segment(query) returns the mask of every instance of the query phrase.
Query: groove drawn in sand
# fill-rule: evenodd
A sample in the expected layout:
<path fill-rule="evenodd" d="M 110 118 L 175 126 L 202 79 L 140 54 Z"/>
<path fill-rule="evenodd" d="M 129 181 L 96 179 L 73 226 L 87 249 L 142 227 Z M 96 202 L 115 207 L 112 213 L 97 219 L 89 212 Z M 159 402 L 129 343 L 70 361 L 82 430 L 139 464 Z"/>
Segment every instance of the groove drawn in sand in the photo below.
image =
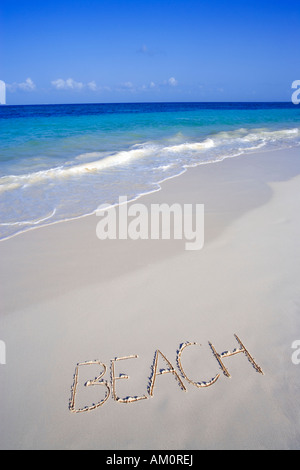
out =
<path fill-rule="evenodd" d="M 88 362 L 78 363 L 75 370 L 74 379 L 73 385 L 71 391 L 71 396 L 69 408 L 71 412 L 76 413 L 84 412 L 93 410 L 103 405 L 108 399 L 110 395 L 110 388 L 107 382 L 100 379 L 106 374 L 107 370 L 107 366 L 99 361 L 86 361 Z M 93 380 L 86 382 L 85 386 L 88 387 L 96 385 L 101 385 L 106 387 L 107 391 L 104 399 L 96 404 L 82 408 L 78 409 L 75 408 L 75 401 L 78 383 L 78 374 L 80 366 L 87 366 L 90 365 L 98 365 L 103 367 L 103 372 L 97 377 Z"/>
<path fill-rule="evenodd" d="M 182 366 L 181 360 L 181 356 L 183 351 L 185 348 L 193 345 L 197 345 L 201 346 L 201 345 L 195 342 L 187 342 L 181 344 L 179 349 L 177 352 L 177 364 L 180 371 L 183 377 L 191 384 L 199 388 L 204 388 L 208 387 L 212 385 L 219 379 L 220 375 L 221 374 L 218 374 L 213 378 L 209 381 L 205 382 L 206 381 L 199 382 L 195 382 L 190 379 L 186 374 Z"/>
<path fill-rule="evenodd" d="M 116 357 L 110 361 L 110 384 L 103 378 L 107 372 L 107 366 L 102 361 L 96 360 L 78 363 L 76 367 L 71 390 L 71 398 L 69 404 L 69 410 L 74 413 L 80 413 L 94 410 L 104 405 L 110 396 L 110 394 L 115 402 L 127 404 L 149 399 L 153 397 L 157 376 L 168 374 L 172 374 L 181 389 L 186 392 L 187 388 L 180 376 L 190 384 L 200 389 L 209 387 L 216 383 L 220 377 L 220 373 L 208 381 L 201 381 L 197 382 L 190 379 L 187 375 L 182 364 L 182 353 L 188 347 L 197 345 L 202 346 L 198 343 L 188 341 L 179 345 L 179 349 L 175 352 L 177 353 L 176 360 L 179 373 L 163 353 L 158 348 L 155 352 L 153 362 L 151 366 L 151 373 L 148 382 L 147 390 L 148 394 L 140 396 L 129 396 L 122 398 L 119 397 L 116 390 L 116 384 L 118 380 L 129 379 L 128 375 L 124 373 L 116 374 L 116 364 L 122 361 L 133 359 L 138 359 L 138 355 L 133 355 Z M 95 379 L 86 381 L 84 387 L 99 386 L 105 387 L 105 397 L 97 403 L 80 408 L 76 408 L 76 399 L 78 384 L 78 380 L 80 367 L 97 365 L 104 369 Z M 240 347 L 230 351 L 225 351 L 219 354 L 214 346 L 211 342 L 207 342 L 223 373 L 226 377 L 230 378 L 231 376 L 223 361 L 228 358 L 237 354 L 243 353 L 251 364 L 255 371 L 263 375 L 264 373 L 253 357 L 237 335 L 235 334 L 235 338 Z M 168 367 L 159 369 L 159 359 L 163 360 Z"/>
<path fill-rule="evenodd" d="M 234 349 L 232 352 L 228 351 L 219 354 L 216 350 L 212 343 L 210 341 L 209 343 L 214 355 L 216 358 L 225 376 L 226 376 L 231 379 L 231 376 L 228 370 L 225 366 L 222 360 L 224 358 L 226 358 L 240 353 L 244 353 L 256 371 L 261 374 L 264 375 L 264 374 L 260 366 L 256 363 L 254 359 L 236 334 L 234 334 L 235 337 L 238 343 L 240 344 L 241 348 L 239 349 Z"/>
<path fill-rule="evenodd" d="M 125 379 L 129 379 L 129 376 L 125 374 L 121 374 L 118 376 L 115 375 L 115 362 L 116 362 L 129 359 L 134 359 L 139 357 L 136 355 L 130 355 L 132 356 L 116 357 L 115 359 L 111 360 L 111 375 L 112 391 L 113 399 L 118 402 L 121 403 L 131 403 L 147 399 L 149 398 L 145 395 L 141 396 L 135 396 L 133 397 L 129 396 L 125 398 L 119 398 L 116 393 L 116 381 L 118 380 Z"/>
<path fill-rule="evenodd" d="M 170 373 L 174 375 L 175 378 L 178 382 L 182 390 L 187 391 L 187 390 L 181 379 L 179 375 L 170 362 L 160 350 L 156 350 L 154 358 L 154 362 L 152 368 L 152 373 L 150 377 L 150 381 L 148 389 L 149 393 L 151 397 L 153 396 L 153 392 L 156 379 L 156 376 Z M 169 368 L 170 369 L 161 369 L 158 373 L 157 371 L 158 363 L 158 359 L 159 355 L 161 355 L 164 361 L 168 364 Z"/>

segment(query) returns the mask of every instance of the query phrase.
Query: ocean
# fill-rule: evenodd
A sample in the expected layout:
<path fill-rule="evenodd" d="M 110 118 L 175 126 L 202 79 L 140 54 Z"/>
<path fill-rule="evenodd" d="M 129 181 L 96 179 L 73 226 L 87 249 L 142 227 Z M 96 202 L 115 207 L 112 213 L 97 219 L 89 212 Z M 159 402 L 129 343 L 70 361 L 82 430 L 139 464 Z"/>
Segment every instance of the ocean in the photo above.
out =
<path fill-rule="evenodd" d="M 143 194 L 158 190 L 162 181 L 180 175 L 189 167 L 205 164 L 215 164 L 224 159 L 242 155 L 255 150 L 286 148 L 300 146 L 300 107 L 289 103 L 130 103 L 126 104 L 90 104 L 15 106 L 0 106 L 0 241 L 25 231 L 45 225 L 84 216 L 95 212 L 100 204 L 117 204 L 120 196 L 126 196 L 129 201 Z"/>

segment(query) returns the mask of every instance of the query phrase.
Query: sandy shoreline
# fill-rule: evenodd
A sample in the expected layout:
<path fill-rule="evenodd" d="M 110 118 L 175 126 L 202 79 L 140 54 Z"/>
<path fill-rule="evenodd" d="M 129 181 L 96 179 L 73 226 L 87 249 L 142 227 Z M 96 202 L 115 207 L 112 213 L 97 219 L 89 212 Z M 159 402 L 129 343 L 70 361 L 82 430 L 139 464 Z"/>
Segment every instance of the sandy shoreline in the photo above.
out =
<path fill-rule="evenodd" d="M 147 240 L 99 241 L 96 236 L 97 216 L 92 216 L 31 231 L 0 243 L 1 271 L 1 338 L 7 346 L 7 365 L 1 366 L 1 448 L 40 449 L 47 448 L 70 449 L 218 449 L 225 448 L 294 449 L 299 447 L 300 431 L 299 427 L 300 409 L 297 398 L 300 381 L 298 368 L 291 361 L 291 343 L 300 337 L 299 246 L 300 223 L 299 210 L 300 171 L 299 150 L 292 149 L 240 156 L 212 165 L 202 165 L 162 184 L 162 190 L 139 199 L 144 204 L 159 203 L 205 204 L 205 245 L 202 251 L 185 252 L 183 242 Z M 115 362 L 116 374 L 128 374 L 130 380 L 116 380 L 117 396 L 147 396 L 142 400 L 132 403 L 119 403 L 111 397 L 102 406 L 90 412 L 74 414 L 68 409 L 76 364 L 99 359 L 108 369 L 102 379 L 110 382 L 111 359 L 132 355 L 139 357 Z M 202 343 L 184 350 L 182 363 L 186 373 L 194 382 L 208 381 L 220 373 L 219 379 L 211 387 L 199 388 L 184 380 L 186 391 L 178 387 L 173 374 L 158 376 L 150 399 L 148 389 L 155 352 L 159 349 L 178 371 L 176 350 L 186 341 Z M 103 368 L 91 365 L 81 376 L 76 401 L 79 407 L 99 402 L 105 397 L 106 386 L 83 387 L 83 383 L 101 374 Z M 207 342 L 212 342 L 219 353 L 239 346 L 233 334 L 238 335 L 265 372 L 263 376 L 255 371 L 243 353 L 223 359 L 231 374 L 231 379 L 224 376 Z M 160 356 L 159 368 L 165 368 L 166 364 Z"/>

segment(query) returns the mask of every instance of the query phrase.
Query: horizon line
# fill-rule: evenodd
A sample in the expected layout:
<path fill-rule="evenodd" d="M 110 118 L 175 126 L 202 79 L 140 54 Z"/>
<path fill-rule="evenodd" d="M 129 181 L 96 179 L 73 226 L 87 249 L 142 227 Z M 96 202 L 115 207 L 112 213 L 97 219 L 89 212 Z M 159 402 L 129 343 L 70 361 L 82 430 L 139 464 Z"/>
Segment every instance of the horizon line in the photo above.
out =
<path fill-rule="evenodd" d="M 275 104 L 273 103 L 282 104 L 289 104 L 293 105 L 292 101 L 280 101 L 282 100 L 274 101 L 265 101 L 261 100 L 259 101 L 131 101 L 133 102 L 128 101 L 120 102 L 121 101 L 111 102 L 83 102 L 61 103 L 42 103 L 20 104 L 0 104 L 0 108 L 3 107 L 29 106 L 50 106 L 87 105 L 119 105 L 158 104 Z"/>

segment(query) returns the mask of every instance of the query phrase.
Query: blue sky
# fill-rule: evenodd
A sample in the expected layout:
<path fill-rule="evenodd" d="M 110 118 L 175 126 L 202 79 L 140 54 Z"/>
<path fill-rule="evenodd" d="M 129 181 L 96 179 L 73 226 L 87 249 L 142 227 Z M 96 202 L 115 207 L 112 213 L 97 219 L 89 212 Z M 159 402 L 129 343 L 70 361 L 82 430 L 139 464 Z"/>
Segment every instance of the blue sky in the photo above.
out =
<path fill-rule="evenodd" d="M 47 2 L 40 0 L 0 0 L 0 78 L 7 83 L 7 104 L 101 102 L 182 101 L 290 101 L 292 81 L 300 78 L 299 46 L 300 42 L 300 0 L 236 0 L 172 0 L 53 0 Z"/>

